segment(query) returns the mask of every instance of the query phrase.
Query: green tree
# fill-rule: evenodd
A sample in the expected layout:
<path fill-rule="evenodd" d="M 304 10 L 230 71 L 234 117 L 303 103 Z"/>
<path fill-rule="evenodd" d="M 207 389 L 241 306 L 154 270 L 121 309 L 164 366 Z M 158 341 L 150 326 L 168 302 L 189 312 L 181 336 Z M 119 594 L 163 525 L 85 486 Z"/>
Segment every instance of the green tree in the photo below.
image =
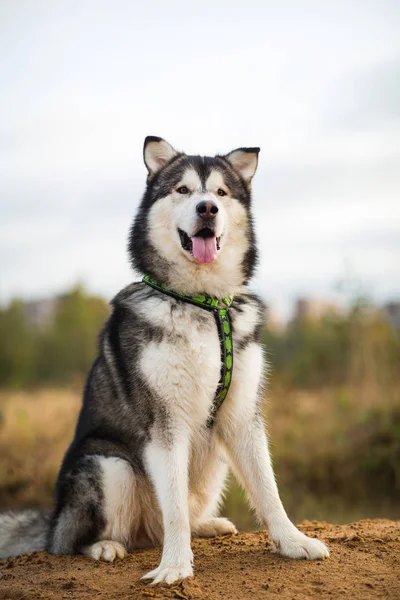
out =
<path fill-rule="evenodd" d="M 19 387 L 30 384 L 34 377 L 36 359 L 35 346 L 35 336 L 27 321 L 22 302 L 18 300 L 13 300 L 6 308 L 0 310 L 0 385 L 11 387 Z"/>

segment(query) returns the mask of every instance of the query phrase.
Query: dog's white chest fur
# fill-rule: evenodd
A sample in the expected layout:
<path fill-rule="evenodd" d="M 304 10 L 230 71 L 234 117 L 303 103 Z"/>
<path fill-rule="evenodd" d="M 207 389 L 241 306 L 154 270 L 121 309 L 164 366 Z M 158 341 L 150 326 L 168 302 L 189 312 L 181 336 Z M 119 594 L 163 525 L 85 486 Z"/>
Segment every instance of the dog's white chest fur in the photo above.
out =
<path fill-rule="evenodd" d="M 171 413 L 185 415 L 192 423 L 193 417 L 199 423 L 206 421 L 216 392 L 220 375 L 220 344 L 214 315 L 208 311 L 183 303 L 178 304 L 152 298 L 147 301 L 145 319 L 151 319 L 153 325 L 160 327 L 164 334 L 162 340 L 150 343 L 142 352 L 140 363 L 140 369 L 153 392 L 160 398 Z"/>
<path fill-rule="evenodd" d="M 181 302 L 177 303 L 164 298 L 148 297 L 140 309 L 140 317 L 150 322 L 162 331 L 162 339 L 151 342 L 141 351 L 140 370 L 155 396 L 159 398 L 171 418 L 179 417 L 188 423 L 193 430 L 206 423 L 214 400 L 219 382 L 221 369 L 221 352 L 217 326 L 213 312 Z M 233 374 L 231 388 L 217 416 L 220 424 L 240 418 L 240 413 L 244 411 L 253 411 L 263 371 L 263 362 L 262 351 L 259 343 L 251 340 L 243 348 L 243 342 L 249 339 L 254 332 L 259 316 L 259 307 L 250 300 L 245 304 L 241 305 L 240 312 L 232 309 L 233 337 Z"/>

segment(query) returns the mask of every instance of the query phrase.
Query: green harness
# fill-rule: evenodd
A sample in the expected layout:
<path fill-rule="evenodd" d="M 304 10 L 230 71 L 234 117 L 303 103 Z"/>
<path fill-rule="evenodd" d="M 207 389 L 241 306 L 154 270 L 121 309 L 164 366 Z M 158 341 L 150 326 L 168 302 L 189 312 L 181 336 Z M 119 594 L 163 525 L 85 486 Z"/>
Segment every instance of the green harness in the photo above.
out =
<path fill-rule="evenodd" d="M 220 301 L 207 295 L 203 294 L 195 296 L 189 296 L 173 290 L 169 288 L 163 283 L 159 283 L 147 275 L 143 276 L 143 282 L 155 289 L 176 299 L 192 304 L 209 311 L 213 312 L 217 327 L 220 344 L 221 358 L 221 369 L 220 378 L 211 410 L 207 423 L 207 427 L 212 427 L 217 412 L 226 398 L 231 382 L 233 366 L 233 349 L 231 323 L 228 309 L 231 305 L 233 301 L 233 295 L 221 300 L 225 307 L 219 308 Z"/>

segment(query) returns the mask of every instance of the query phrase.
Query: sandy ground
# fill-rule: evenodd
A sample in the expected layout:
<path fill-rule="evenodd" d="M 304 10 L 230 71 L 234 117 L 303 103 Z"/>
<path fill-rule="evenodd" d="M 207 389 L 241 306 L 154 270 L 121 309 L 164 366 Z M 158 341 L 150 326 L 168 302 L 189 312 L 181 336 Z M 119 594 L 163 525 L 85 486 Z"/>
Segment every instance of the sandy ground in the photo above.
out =
<path fill-rule="evenodd" d="M 152 587 L 138 578 L 158 564 L 160 549 L 137 551 L 124 560 L 113 564 L 97 563 L 83 556 L 55 556 L 42 552 L 0 561 L 0 599 L 21 600 L 48 599 L 97 599 L 101 600 L 147 598 L 209 599 L 224 598 L 234 599 L 279 597 L 283 599 L 334 598 L 353 598 L 358 599 L 381 598 L 400 599 L 400 523 L 387 520 L 365 520 L 344 526 L 331 525 L 315 522 L 303 522 L 300 528 L 309 535 L 317 536 L 328 544 L 332 557 L 324 561 L 295 561 L 281 558 L 271 553 L 268 537 L 265 531 L 207 540 L 193 540 L 195 560 L 195 577 L 171 586 Z"/>

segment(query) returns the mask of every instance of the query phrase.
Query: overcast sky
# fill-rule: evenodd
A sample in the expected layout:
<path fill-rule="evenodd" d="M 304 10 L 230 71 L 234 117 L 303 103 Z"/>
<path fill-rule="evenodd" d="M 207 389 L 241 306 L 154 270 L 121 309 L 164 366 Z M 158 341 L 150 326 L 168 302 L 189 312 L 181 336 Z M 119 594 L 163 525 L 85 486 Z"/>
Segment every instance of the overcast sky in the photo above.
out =
<path fill-rule="evenodd" d="M 80 279 L 92 290 L 109 298 L 133 279 L 126 255 L 127 231 L 143 190 L 146 171 L 142 161 L 142 141 L 147 134 L 164 136 L 177 148 L 191 153 L 212 154 L 243 146 L 261 146 L 259 169 L 254 181 L 254 208 L 262 259 L 253 287 L 280 307 L 299 295 L 332 296 L 337 281 L 350 271 L 364 289 L 381 302 L 400 295 L 400 3 L 396 0 L 303 0 L 191 2 L 180 0 L 138 2 L 117 0 L 1 0 L 0 9 L 0 302 L 16 295 L 33 299 L 63 291 Z"/>

